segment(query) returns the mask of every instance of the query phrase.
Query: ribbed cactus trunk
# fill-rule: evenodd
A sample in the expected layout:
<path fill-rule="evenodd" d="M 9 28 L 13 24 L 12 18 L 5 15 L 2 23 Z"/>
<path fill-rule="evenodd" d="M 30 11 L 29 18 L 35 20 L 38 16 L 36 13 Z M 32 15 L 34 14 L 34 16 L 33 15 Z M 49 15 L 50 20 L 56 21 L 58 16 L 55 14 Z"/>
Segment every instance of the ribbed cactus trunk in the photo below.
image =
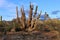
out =
<path fill-rule="evenodd" d="M 24 8 L 21 8 L 21 17 L 22 29 L 25 29 L 26 25 L 26 18 L 24 10 Z"/>
<path fill-rule="evenodd" d="M 19 20 L 18 11 L 18 7 L 16 5 L 16 17 L 17 19 L 16 21 L 18 24 Z"/>
<path fill-rule="evenodd" d="M 0 16 L 0 21 L 2 24 L 2 16 Z"/>
<path fill-rule="evenodd" d="M 30 8 L 29 15 L 28 23 L 28 27 L 31 27 L 32 16 L 33 12 L 33 5 L 30 4 Z"/>
<path fill-rule="evenodd" d="M 2 23 L 2 16 L 0 16 L 0 26 L 2 27 L 3 26 Z"/>
<path fill-rule="evenodd" d="M 0 16 L 0 21 L 2 21 L 2 16 Z"/>
<path fill-rule="evenodd" d="M 38 7 L 37 5 L 33 16 L 34 17 L 36 17 Z"/>

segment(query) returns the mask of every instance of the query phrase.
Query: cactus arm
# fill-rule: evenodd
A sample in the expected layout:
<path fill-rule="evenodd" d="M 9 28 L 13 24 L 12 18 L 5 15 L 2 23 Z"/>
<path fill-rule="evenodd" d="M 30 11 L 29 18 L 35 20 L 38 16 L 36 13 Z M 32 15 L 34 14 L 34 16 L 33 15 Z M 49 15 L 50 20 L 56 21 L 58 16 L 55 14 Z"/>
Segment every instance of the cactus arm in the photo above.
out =
<path fill-rule="evenodd" d="M 34 17 L 36 17 L 38 7 L 37 5 L 33 16 Z"/>
<path fill-rule="evenodd" d="M 19 19 L 18 14 L 18 7 L 16 5 L 16 16 L 17 20 L 16 20 L 18 24 L 18 17 Z"/>
<path fill-rule="evenodd" d="M 38 20 L 40 18 L 42 11 L 40 11 L 40 13 L 37 18 Z"/>

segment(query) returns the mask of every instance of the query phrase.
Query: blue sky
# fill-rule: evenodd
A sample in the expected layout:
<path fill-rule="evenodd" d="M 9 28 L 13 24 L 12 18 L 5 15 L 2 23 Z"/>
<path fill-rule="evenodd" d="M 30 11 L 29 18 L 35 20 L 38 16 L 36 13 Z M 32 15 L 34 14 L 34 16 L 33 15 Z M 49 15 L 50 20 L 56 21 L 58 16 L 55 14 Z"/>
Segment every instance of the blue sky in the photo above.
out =
<path fill-rule="evenodd" d="M 42 14 L 43 16 L 44 12 L 47 12 L 51 18 L 60 18 L 60 0 L 0 0 L 0 16 L 4 17 L 3 18 L 3 20 L 13 20 L 11 19 L 16 18 L 16 6 L 18 6 L 20 12 L 20 7 L 21 9 L 22 5 L 24 5 L 24 9 L 25 11 L 29 10 L 30 1 L 34 6 L 34 10 L 37 4 L 38 6 L 38 11 L 39 13 L 42 9 Z"/>

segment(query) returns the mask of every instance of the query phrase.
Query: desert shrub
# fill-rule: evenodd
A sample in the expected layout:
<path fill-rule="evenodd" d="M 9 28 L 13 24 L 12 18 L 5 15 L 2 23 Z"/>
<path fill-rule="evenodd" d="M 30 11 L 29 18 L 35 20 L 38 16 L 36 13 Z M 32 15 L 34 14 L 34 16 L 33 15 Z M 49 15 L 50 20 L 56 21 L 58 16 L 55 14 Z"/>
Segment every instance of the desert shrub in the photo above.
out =
<path fill-rule="evenodd" d="M 10 32 L 12 28 L 13 27 L 9 26 L 5 29 L 9 32 Z"/>
<path fill-rule="evenodd" d="M 4 26 L 3 22 L 0 21 L 0 32 L 4 32 Z"/>
<path fill-rule="evenodd" d="M 56 19 L 50 19 L 52 20 L 48 20 L 44 21 L 44 24 L 50 25 L 49 26 L 51 30 L 55 30 L 60 31 L 59 27 L 60 29 L 60 20 Z"/>

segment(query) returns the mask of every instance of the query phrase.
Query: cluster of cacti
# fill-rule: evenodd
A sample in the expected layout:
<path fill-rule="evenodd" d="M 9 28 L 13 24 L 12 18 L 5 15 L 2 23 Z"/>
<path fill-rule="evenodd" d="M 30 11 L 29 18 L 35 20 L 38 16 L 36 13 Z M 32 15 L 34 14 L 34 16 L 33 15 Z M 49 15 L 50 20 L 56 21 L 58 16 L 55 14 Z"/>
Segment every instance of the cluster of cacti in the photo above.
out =
<path fill-rule="evenodd" d="M 56 30 L 60 31 L 59 27 L 60 29 L 60 20 L 50 19 L 48 14 L 47 13 L 46 11 L 44 16 L 45 18 L 46 19 L 43 21 L 41 21 L 40 18 L 42 11 L 39 12 L 41 13 L 37 13 L 38 7 L 37 5 L 34 12 L 33 13 L 33 8 L 34 8 L 33 4 L 30 3 L 30 9 L 28 15 L 29 13 L 28 19 L 26 19 L 26 16 L 24 11 L 24 7 L 22 6 L 21 10 L 20 8 L 21 16 L 20 18 L 19 15 L 18 7 L 16 5 L 16 19 L 14 19 L 10 22 L 12 23 L 10 23 L 6 21 L 2 23 L 2 15 L 0 18 L 1 18 L 0 21 L 1 19 L 0 24 L 1 27 L 1 23 L 4 27 L 7 27 L 6 29 L 8 30 L 6 31 L 14 31 L 12 32 L 19 31 L 28 31 L 29 32 L 37 30 L 40 31 L 38 30 L 42 31 L 45 30 L 46 31 L 50 31 L 50 28 L 52 30 Z M 48 19 L 50 20 L 45 20 L 47 19 Z M 3 30 L 4 30 L 4 29 L 3 28 Z"/>
<path fill-rule="evenodd" d="M 33 12 L 33 7 L 34 7 L 30 2 L 30 8 L 29 13 L 28 20 L 26 20 L 25 11 L 24 13 L 24 9 L 23 5 L 20 11 L 21 13 L 21 17 L 18 16 L 18 7 L 16 7 L 16 16 L 17 14 L 16 20 L 16 24 L 14 25 L 18 25 L 15 27 L 19 26 L 22 30 L 31 31 L 35 30 L 37 27 L 38 23 L 37 22 L 39 19 L 41 15 L 42 11 L 41 10 L 37 17 L 36 13 L 37 14 L 38 7 L 37 5 L 34 13 Z M 48 16 L 48 15 L 45 11 L 45 20 Z"/>
<path fill-rule="evenodd" d="M 24 30 L 24 31 L 33 31 L 33 30 L 39 29 L 40 26 L 40 24 L 43 24 L 43 22 L 42 21 L 40 21 L 40 19 L 39 19 L 41 15 L 42 11 L 40 11 L 40 13 L 38 13 L 38 15 L 37 15 L 38 6 L 36 6 L 35 11 L 33 12 L 34 5 L 30 3 L 30 10 L 29 10 L 29 16 L 28 16 L 28 19 L 26 19 L 26 16 L 24 11 L 24 7 L 22 6 L 22 8 L 20 9 L 21 17 L 19 17 L 19 11 L 18 11 L 18 6 L 16 6 L 16 19 L 12 20 L 12 25 L 11 26 L 12 26 L 12 28 L 11 31 L 15 31 L 16 28 L 20 30 Z M 45 12 L 45 20 L 47 18 L 50 16 Z M 6 24 L 4 26 L 8 26 L 8 25 L 10 26 L 10 23 L 9 22 L 5 22 Z M 1 19 L 3 18 L 1 17 Z M 41 23 L 38 23 L 41 22 Z M 39 21 L 39 22 L 38 21 Z"/>
<path fill-rule="evenodd" d="M 26 16 L 25 16 L 24 8 L 22 7 L 20 11 L 21 11 L 21 17 L 18 16 L 18 7 L 16 7 L 16 15 L 17 15 L 17 17 L 16 17 L 16 21 L 13 20 L 14 25 L 15 24 L 15 26 L 18 25 L 22 30 L 26 30 L 29 31 L 29 29 L 32 30 L 33 28 L 35 29 L 35 26 L 36 26 L 36 20 L 40 18 L 41 13 L 36 17 L 36 14 L 37 14 L 37 8 L 38 8 L 38 6 L 36 6 L 36 9 L 33 16 L 33 5 L 32 4 L 30 4 L 30 11 L 29 11 L 29 17 L 28 20 L 26 20 Z M 19 23 L 19 22 L 21 22 Z M 30 29 L 31 28 L 31 29 Z"/>

